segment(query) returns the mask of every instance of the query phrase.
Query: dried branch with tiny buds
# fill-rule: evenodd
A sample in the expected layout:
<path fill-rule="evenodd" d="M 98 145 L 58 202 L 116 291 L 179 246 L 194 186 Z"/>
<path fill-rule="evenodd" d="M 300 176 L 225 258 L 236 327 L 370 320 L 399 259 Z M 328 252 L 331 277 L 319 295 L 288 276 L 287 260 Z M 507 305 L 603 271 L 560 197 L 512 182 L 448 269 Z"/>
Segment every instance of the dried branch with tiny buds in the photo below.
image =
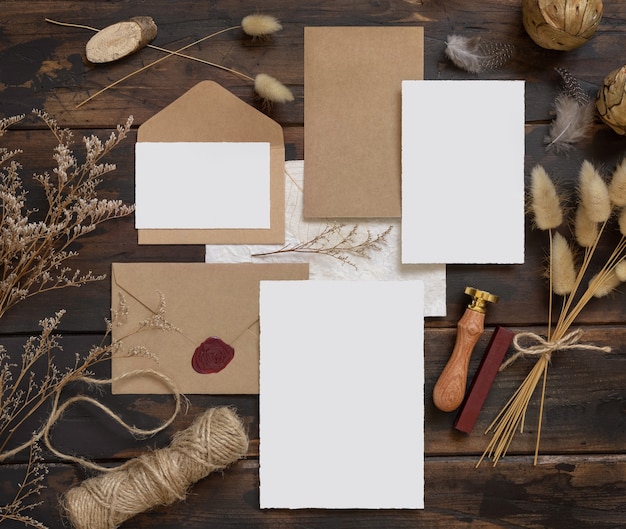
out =
<path fill-rule="evenodd" d="M 23 151 L 0 148 L 0 319 L 12 306 L 36 294 L 68 287 L 75 287 L 104 278 L 89 271 L 84 273 L 67 265 L 66 261 L 78 254 L 70 247 L 77 239 L 93 231 L 105 221 L 129 215 L 135 209 L 119 200 L 102 199 L 97 196 L 97 188 L 104 176 L 115 169 L 115 165 L 100 161 L 126 137 L 132 123 L 132 116 L 103 142 L 95 135 L 83 138 L 86 159 L 80 165 L 71 148 L 71 131 L 57 127 L 57 123 L 44 112 L 33 110 L 34 114 L 46 124 L 58 142 L 53 157 L 57 166 L 50 172 L 33 176 L 44 192 L 48 208 L 44 215 L 27 207 L 27 193 L 19 176 L 20 164 L 15 158 Z M 25 117 L 17 116 L 0 120 L 0 137 L 10 126 Z"/>
<path fill-rule="evenodd" d="M 323 231 L 311 239 L 301 243 L 288 244 L 277 250 L 255 254 L 251 257 L 259 257 L 292 253 L 309 253 L 330 256 L 357 269 L 357 265 L 352 261 L 350 257 L 369 258 L 370 251 L 379 251 L 386 242 L 386 238 L 393 228 L 392 226 L 377 234 L 372 234 L 370 230 L 366 231 L 365 239 L 359 240 L 359 225 L 348 227 L 343 224 L 330 224 L 325 227 Z"/>
<path fill-rule="evenodd" d="M 43 112 L 34 109 L 33 114 L 43 121 L 58 142 L 53 154 L 55 165 L 52 171 L 34 175 L 34 181 L 41 187 L 46 210 L 41 212 L 28 206 L 28 194 L 19 175 L 22 165 L 16 160 L 23 150 L 0 148 L 0 319 L 11 307 L 36 294 L 71 287 L 78 287 L 105 277 L 91 272 L 82 273 L 66 262 L 78 254 L 71 247 L 79 239 L 92 232 L 103 222 L 129 215 L 135 208 L 120 201 L 100 198 L 97 189 L 104 176 L 115 169 L 115 165 L 101 161 L 126 137 L 131 126 L 132 116 L 104 141 L 93 135 L 83 138 L 85 160 L 80 164 L 73 151 L 70 131 L 59 127 L 56 121 Z M 42 489 L 46 466 L 41 457 L 40 442 L 58 456 L 64 457 L 50 445 L 49 435 L 52 427 L 67 406 L 79 400 L 90 402 L 106 412 L 105 407 L 89 396 L 75 396 L 61 404 L 61 395 L 69 383 L 83 383 L 92 386 L 111 382 L 93 377 L 92 369 L 115 355 L 150 354 L 142 350 L 123 351 L 123 342 L 108 343 L 112 323 L 107 321 L 107 331 L 100 345 L 94 346 L 85 354 L 63 359 L 56 357 L 62 349 L 58 328 L 65 311 L 60 309 L 55 316 L 40 320 L 41 333 L 27 339 L 20 354 L 10 352 L 0 344 L 0 463 L 26 450 L 30 452 L 24 476 L 11 500 L 0 506 L 0 522 L 17 522 L 39 529 L 45 529 L 45 525 L 31 516 L 32 509 L 38 504 L 36 499 Z M 140 325 L 136 332 L 144 332 L 156 328 L 168 330 L 163 301 L 152 318 Z M 137 435 L 151 435 L 169 425 L 180 409 L 181 398 L 176 390 L 176 408 L 170 420 L 151 430 L 126 429 Z M 47 407 L 42 425 L 34 431 L 23 435 L 31 417 Z M 0 120 L 0 136 L 26 116 L 21 115 Z M 116 313 L 125 313 L 122 305 Z M 121 422 L 110 410 L 109 415 Z M 83 462 L 72 456 L 72 461 Z"/>

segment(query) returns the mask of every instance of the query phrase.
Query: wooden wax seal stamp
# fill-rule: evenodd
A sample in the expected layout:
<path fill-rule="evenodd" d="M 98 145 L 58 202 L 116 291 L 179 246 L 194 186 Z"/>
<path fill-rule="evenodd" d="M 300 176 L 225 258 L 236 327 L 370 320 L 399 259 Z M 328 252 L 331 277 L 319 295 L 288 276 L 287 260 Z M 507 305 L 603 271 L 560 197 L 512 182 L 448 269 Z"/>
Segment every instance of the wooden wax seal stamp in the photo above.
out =
<path fill-rule="evenodd" d="M 495 303 L 499 300 L 496 295 L 470 287 L 466 287 L 464 292 L 473 298 L 458 323 L 456 342 L 452 354 L 434 387 L 433 398 L 436 407 L 442 411 L 449 412 L 453 411 L 459 407 L 464 399 L 469 362 L 473 349 L 484 330 L 484 321 L 487 303 Z"/>

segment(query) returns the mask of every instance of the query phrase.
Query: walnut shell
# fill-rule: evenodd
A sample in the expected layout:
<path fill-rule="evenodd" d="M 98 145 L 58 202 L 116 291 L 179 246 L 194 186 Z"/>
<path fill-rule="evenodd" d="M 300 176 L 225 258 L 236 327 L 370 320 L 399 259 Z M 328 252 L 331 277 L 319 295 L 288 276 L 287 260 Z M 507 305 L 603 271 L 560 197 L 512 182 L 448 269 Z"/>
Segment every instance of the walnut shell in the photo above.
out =
<path fill-rule="evenodd" d="M 579 47 L 586 43 L 594 34 L 601 20 L 603 8 L 602 0 L 522 0 L 522 7 L 523 24 L 526 31 L 535 43 L 544 48 L 556 50 L 571 50 Z"/>
<path fill-rule="evenodd" d="M 596 106 L 601 119 L 618 134 L 626 135 L 626 64 L 608 74 L 605 78 L 598 94 L 596 102 Z"/>

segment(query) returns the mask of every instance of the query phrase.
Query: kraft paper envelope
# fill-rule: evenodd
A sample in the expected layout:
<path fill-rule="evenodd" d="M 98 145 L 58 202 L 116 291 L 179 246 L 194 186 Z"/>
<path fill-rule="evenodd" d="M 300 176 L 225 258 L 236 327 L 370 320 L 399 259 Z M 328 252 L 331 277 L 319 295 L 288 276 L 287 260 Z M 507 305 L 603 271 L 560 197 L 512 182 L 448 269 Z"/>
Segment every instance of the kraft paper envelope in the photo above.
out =
<path fill-rule="evenodd" d="M 138 244 L 279 244 L 284 242 L 284 167 L 285 151 L 282 127 L 266 115 L 246 103 L 218 84 L 212 81 L 202 81 L 144 123 L 138 128 L 137 142 L 270 142 L 270 228 L 239 229 L 235 228 L 193 229 L 138 229 Z M 212 197 L 207 195 L 206 207 L 210 209 Z M 174 174 L 172 180 L 175 186 L 176 179 Z"/>
<path fill-rule="evenodd" d="M 112 377 L 138 369 L 154 369 L 172 378 L 183 393 L 194 394 L 257 394 L 259 386 L 259 291 L 261 280 L 303 280 L 308 278 L 308 264 L 288 264 L 114 263 L 112 267 L 112 297 L 113 321 L 112 340 L 121 342 L 121 351 L 126 352 L 138 347 L 145 347 L 148 352 L 157 356 L 158 362 L 147 356 L 114 356 L 112 362 Z M 221 371 L 203 374 L 193 369 L 192 360 L 196 348 L 210 337 L 216 337 L 234 348 L 234 357 Z M 112 388 L 115 394 L 168 393 L 169 389 L 151 377 L 133 377 L 122 381 L 114 382 Z M 157 313 L 164 306 L 164 319 L 175 328 L 168 330 L 151 328 L 137 331 L 143 322 L 148 322 Z M 120 304 L 120 294 L 125 302 Z M 119 310 L 125 304 L 126 310 Z"/>
<path fill-rule="evenodd" d="M 401 217 L 401 81 L 423 79 L 423 27 L 306 27 L 304 31 L 304 156 L 305 164 L 304 217 Z"/>

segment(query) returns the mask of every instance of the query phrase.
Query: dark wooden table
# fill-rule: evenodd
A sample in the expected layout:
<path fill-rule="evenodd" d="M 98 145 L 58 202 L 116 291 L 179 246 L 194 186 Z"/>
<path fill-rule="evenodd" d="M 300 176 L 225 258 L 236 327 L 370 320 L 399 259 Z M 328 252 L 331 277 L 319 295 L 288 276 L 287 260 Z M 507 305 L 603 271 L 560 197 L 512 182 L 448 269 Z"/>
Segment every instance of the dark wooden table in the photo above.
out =
<path fill-rule="evenodd" d="M 211 405 L 233 404 L 245 420 L 251 436 L 249 455 L 222 475 L 213 475 L 194 486 L 188 501 L 137 516 L 127 527 L 173 528 L 178 527 L 393 528 L 408 527 L 626 528 L 626 320 L 624 287 L 614 296 L 592 302 L 577 321 L 589 342 L 613 347 L 613 352 L 574 351 L 554 356 L 549 374 L 540 458 L 535 468 L 532 463 L 537 420 L 537 396 L 532 403 L 525 434 L 518 434 L 508 455 L 494 468 L 489 463 L 473 468 L 489 439 L 481 434 L 531 367 L 531 361 L 519 361 L 498 377 L 471 436 L 453 430 L 454 414 L 441 413 L 432 405 L 431 390 L 453 347 L 457 322 L 465 307 L 464 286 L 471 285 L 500 294 L 501 299 L 487 314 L 487 331 L 476 348 L 483 351 L 494 325 L 544 333 L 547 319 L 547 288 L 542 276 L 546 240 L 527 223 L 526 264 L 517 266 L 449 266 L 447 272 L 447 317 L 427 319 L 426 341 L 425 510 L 417 511 L 260 510 L 258 502 L 258 398 L 253 396 L 190 396 L 191 408 L 169 430 L 147 441 L 137 442 L 92 409 L 80 406 L 68 412 L 55 431 L 55 441 L 61 449 L 112 464 L 168 443 L 172 431 L 187 426 L 195 415 Z M 308 25 L 422 25 L 425 29 L 425 79 L 524 79 L 526 83 L 526 175 L 537 162 L 573 190 L 581 160 L 588 159 L 608 173 L 626 153 L 626 140 L 598 122 L 591 137 L 565 157 L 546 152 L 543 144 L 559 82 L 554 67 L 566 67 L 588 91 L 596 93 L 605 75 L 625 62 L 622 52 L 626 43 L 626 4 L 607 1 L 601 26 L 589 44 L 570 52 L 547 51 L 535 45 L 522 28 L 520 1 L 400 0 L 287 2 L 283 0 L 206 2 L 153 0 L 97 1 L 3 0 L 0 10 L 0 115 L 4 117 L 43 108 L 78 137 L 95 132 L 103 137 L 132 113 L 134 117 L 133 133 L 110 157 L 119 166 L 101 186 L 107 196 L 133 202 L 133 154 L 136 127 L 201 80 L 214 79 L 248 103 L 261 107 L 249 83 L 225 72 L 180 58 L 171 58 L 108 91 L 76 110 L 77 103 L 107 84 L 162 55 L 151 48 L 113 64 L 95 66 L 86 62 L 84 50 L 91 31 L 50 25 L 43 18 L 100 27 L 137 15 L 152 15 L 160 29 L 154 43 L 173 50 L 210 33 L 239 23 L 242 17 L 258 10 L 279 17 L 285 29 L 266 42 L 245 40 L 235 31 L 187 50 L 190 54 L 230 66 L 252 75 L 261 71 L 276 76 L 293 90 L 295 102 L 274 107 L 267 113 L 284 127 L 287 159 L 303 159 L 303 28 Z M 110 307 L 108 280 L 83 287 L 37 296 L 15 307 L 0 320 L 0 343 L 17 356 L 26 337 L 37 332 L 37 322 L 60 308 L 68 309 L 60 329 L 66 354 L 83 353 L 101 339 Z M 108 275 L 112 262 L 165 261 L 204 261 L 203 246 L 137 246 L 133 217 L 108 223 L 80 243 L 77 267 Z M 515 44 L 519 53 L 505 68 L 479 75 L 468 74 L 452 66 L 444 56 L 445 38 L 452 33 L 489 36 Z M 52 139 L 39 121 L 28 118 L 2 137 L 2 146 L 22 148 L 23 176 L 51 168 Z M 57 497 L 88 475 L 84 470 L 50 458 L 43 503 L 33 514 L 55 529 L 63 525 Z M 104 390 L 102 401 L 137 424 L 151 425 L 171 412 L 171 400 L 164 396 L 113 396 Z M 19 457 L 0 466 L 0 504 L 8 501 L 25 465 Z M 401 454 L 390 460 L 363 461 L 364 465 L 402 465 Z M 469 372 L 476 370 L 480 355 L 475 354 Z"/>

